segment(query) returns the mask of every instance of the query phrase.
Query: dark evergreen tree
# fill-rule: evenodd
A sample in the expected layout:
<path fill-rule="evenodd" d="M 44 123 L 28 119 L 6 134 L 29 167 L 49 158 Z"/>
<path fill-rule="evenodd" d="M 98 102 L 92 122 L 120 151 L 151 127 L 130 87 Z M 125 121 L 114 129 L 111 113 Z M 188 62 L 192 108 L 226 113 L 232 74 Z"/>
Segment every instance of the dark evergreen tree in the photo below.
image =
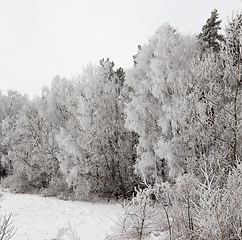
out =
<path fill-rule="evenodd" d="M 221 29 L 221 24 L 222 20 L 218 20 L 218 16 L 219 16 L 217 9 L 214 9 L 211 13 L 211 15 L 209 19 L 208 18 L 206 23 L 202 28 L 202 32 L 197 36 L 198 42 L 200 48 L 202 53 L 206 52 L 208 50 L 217 53 L 220 51 L 221 47 L 221 43 L 224 42 L 224 38 L 222 34 L 219 34 L 219 30 Z"/>

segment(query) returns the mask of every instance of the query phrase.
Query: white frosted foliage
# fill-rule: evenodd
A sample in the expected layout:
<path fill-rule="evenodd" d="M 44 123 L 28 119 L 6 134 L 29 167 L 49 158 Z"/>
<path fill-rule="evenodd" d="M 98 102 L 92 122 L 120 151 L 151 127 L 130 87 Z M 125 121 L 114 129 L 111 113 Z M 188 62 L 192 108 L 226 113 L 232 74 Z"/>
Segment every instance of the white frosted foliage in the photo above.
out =
<path fill-rule="evenodd" d="M 186 111 L 186 98 L 190 87 L 193 83 L 193 78 L 191 77 L 190 64 L 196 50 L 194 38 L 189 36 L 183 36 L 168 24 L 163 24 L 150 39 L 148 44 L 143 45 L 137 56 L 137 65 L 127 72 L 127 84 L 134 89 L 131 96 L 132 100 L 127 104 L 126 111 L 127 116 L 126 125 L 128 129 L 136 131 L 140 135 L 138 150 L 140 158 L 136 168 L 142 168 L 142 172 L 148 174 L 155 165 L 160 163 L 162 159 L 166 160 L 171 173 L 182 171 L 181 161 L 179 160 L 180 156 L 184 154 L 183 146 L 179 142 L 175 140 L 181 138 L 181 134 L 185 126 L 185 121 L 189 116 L 189 111 Z"/>

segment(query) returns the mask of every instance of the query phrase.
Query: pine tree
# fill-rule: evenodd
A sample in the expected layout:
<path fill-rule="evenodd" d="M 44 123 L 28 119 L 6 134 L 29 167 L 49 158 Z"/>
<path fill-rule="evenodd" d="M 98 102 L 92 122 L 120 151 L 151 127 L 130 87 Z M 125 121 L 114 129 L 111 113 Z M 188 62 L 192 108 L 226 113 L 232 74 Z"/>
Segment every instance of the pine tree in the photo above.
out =
<path fill-rule="evenodd" d="M 197 37 L 199 46 L 200 45 L 201 52 L 203 53 L 209 50 L 215 53 L 217 53 L 220 51 L 221 47 L 221 42 L 224 42 L 224 38 L 222 34 L 219 34 L 219 30 L 221 29 L 221 24 L 222 20 L 218 20 L 218 16 L 219 16 L 217 9 L 214 9 L 211 13 L 211 15 L 209 19 L 208 18 L 206 24 L 202 27 L 202 31 Z"/>

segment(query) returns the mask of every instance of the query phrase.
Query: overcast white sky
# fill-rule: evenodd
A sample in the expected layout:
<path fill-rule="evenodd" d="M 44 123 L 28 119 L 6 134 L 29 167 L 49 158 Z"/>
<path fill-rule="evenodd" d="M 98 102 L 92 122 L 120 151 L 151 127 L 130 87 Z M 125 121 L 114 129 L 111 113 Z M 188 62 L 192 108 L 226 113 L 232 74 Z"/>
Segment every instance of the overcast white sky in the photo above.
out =
<path fill-rule="evenodd" d="M 41 88 L 45 85 L 50 86 L 52 79 L 57 75 L 68 78 L 82 71 L 82 67 L 91 62 L 98 63 L 101 58 L 109 57 L 119 67 L 127 68 L 132 67 L 133 62 L 132 57 L 137 51 L 137 46 L 148 42 L 148 38 L 153 35 L 159 26 L 166 22 L 168 22 L 182 33 L 199 33 L 213 9 L 217 8 L 222 20 L 222 28 L 227 21 L 227 17 L 232 15 L 232 11 L 242 9 L 242 0 L 84 0 L 0 0 L 0 88 L 5 94 L 7 89 L 13 89 L 31 96 L 41 94 Z"/>

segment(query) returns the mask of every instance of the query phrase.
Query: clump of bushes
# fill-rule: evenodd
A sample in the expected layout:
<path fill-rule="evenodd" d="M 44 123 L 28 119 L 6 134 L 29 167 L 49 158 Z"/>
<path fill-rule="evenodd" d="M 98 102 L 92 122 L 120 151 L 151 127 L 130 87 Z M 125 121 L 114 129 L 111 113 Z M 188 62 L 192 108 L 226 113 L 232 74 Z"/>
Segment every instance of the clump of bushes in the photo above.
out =
<path fill-rule="evenodd" d="M 153 188 L 148 188 L 144 190 L 137 190 L 136 195 L 129 204 L 126 205 L 126 209 L 125 214 L 122 218 L 122 222 L 119 225 L 119 232 L 114 234 L 107 239 L 144 239 L 149 236 L 151 232 L 156 230 L 159 224 L 159 219 L 157 210 L 153 198 L 152 200 Z"/>
<path fill-rule="evenodd" d="M 57 197 L 60 199 L 61 199 L 65 200 L 69 198 L 71 194 L 71 190 L 69 189 L 68 185 L 63 177 L 53 177 L 50 181 L 47 188 L 45 188 L 41 189 L 41 194 L 42 196 L 51 197 Z"/>
<path fill-rule="evenodd" d="M 9 176 L 3 179 L 2 178 L 1 184 L 3 188 L 8 188 L 11 192 L 22 193 L 32 192 L 34 189 L 34 188 L 31 184 L 31 182 L 28 177 L 27 174 L 23 173 L 24 172 L 19 172 Z"/>
<path fill-rule="evenodd" d="M 203 182 L 194 176 L 189 174 L 182 177 L 178 178 L 175 184 L 164 183 L 138 191 L 136 195 L 133 199 L 126 207 L 126 212 L 121 218 L 114 231 L 115 232 L 106 239 L 112 240 L 117 239 L 129 239 L 136 240 L 151 239 L 153 235 L 154 239 L 175 240 L 179 239 L 208 240 L 227 240 L 231 239 L 236 240 L 242 239 L 242 167 L 231 171 L 222 189 L 218 180 L 220 179 L 211 174 L 204 173 L 205 177 Z"/>
<path fill-rule="evenodd" d="M 2 187 L 5 188 L 9 189 L 10 192 L 21 193 L 35 193 L 43 195 L 41 196 L 52 197 L 57 197 L 64 200 L 69 199 L 73 195 L 73 191 L 69 188 L 63 176 L 49 177 L 50 180 L 47 181 L 47 176 L 43 174 L 38 176 L 34 178 L 32 177 L 30 178 L 26 173 L 22 172 L 18 172 L 14 174 L 2 179 L 1 182 Z"/>

